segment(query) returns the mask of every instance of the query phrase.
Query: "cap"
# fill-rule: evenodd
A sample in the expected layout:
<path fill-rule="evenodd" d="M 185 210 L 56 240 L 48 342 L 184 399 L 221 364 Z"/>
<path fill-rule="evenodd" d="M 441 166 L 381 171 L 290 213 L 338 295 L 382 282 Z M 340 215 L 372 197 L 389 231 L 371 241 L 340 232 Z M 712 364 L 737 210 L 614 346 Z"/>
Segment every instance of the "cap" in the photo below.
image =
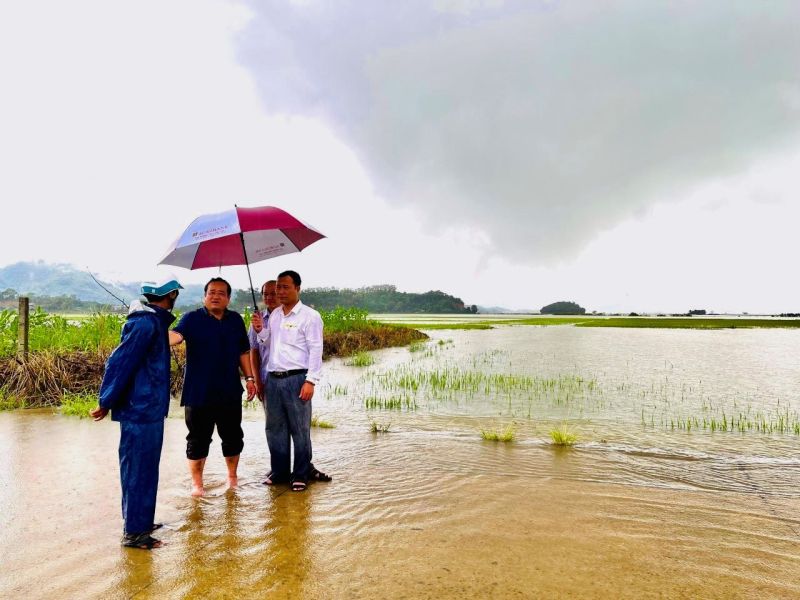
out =
<path fill-rule="evenodd" d="M 173 278 L 168 279 L 164 279 L 157 282 L 142 282 L 140 293 L 144 295 L 165 296 L 171 292 L 176 290 L 183 289 L 179 282 Z"/>

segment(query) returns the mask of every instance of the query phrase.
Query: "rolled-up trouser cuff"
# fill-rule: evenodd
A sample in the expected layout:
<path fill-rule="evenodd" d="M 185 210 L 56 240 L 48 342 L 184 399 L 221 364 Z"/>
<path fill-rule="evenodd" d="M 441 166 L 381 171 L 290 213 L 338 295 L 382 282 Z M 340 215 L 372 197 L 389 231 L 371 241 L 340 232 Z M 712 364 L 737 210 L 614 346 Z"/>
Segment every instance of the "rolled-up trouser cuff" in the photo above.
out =
<path fill-rule="evenodd" d="M 241 427 L 242 409 L 240 402 L 233 402 L 197 407 L 185 407 L 185 420 L 189 432 L 186 437 L 187 443 L 186 455 L 189 460 L 199 460 L 207 457 L 215 425 L 222 444 L 222 452 L 225 457 L 240 455 L 244 445 L 243 440 L 244 435 Z"/>

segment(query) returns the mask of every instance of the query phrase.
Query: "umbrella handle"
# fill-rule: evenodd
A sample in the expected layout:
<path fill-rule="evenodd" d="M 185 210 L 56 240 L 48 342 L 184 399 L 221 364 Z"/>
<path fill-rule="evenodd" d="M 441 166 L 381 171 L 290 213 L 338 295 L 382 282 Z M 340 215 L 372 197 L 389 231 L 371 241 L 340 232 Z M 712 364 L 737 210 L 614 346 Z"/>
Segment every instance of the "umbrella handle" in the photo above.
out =
<path fill-rule="evenodd" d="M 241 231 L 239 234 L 248 275 L 250 285 L 250 289 L 253 302 L 254 312 L 258 312 L 258 309 L 253 286 L 251 274 L 249 266 L 249 262 L 244 241 L 243 233 Z"/>

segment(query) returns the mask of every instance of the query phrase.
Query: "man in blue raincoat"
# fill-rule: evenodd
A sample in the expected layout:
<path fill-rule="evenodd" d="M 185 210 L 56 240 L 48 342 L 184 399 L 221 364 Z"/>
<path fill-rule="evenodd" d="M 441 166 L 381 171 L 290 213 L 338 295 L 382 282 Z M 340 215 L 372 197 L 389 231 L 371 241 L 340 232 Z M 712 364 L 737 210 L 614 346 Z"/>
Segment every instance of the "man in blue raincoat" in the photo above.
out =
<path fill-rule="evenodd" d="M 155 509 L 164 426 L 170 399 L 170 352 L 168 338 L 169 327 L 175 318 L 171 313 L 181 286 L 175 279 L 155 284 L 142 284 L 141 292 L 148 303 L 133 302 L 121 335 L 121 342 L 107 360 L 99 397 L 99 405 L 89 413 L 97 421 L 101 421 L 111 410 L 112 420 L 120 422 L 119 458 L 124 526 L 123 546 L 144 549 L 160 548 L 162 542 L 152 537 L 151 533 L 162 525 L 154 523 Z"/>

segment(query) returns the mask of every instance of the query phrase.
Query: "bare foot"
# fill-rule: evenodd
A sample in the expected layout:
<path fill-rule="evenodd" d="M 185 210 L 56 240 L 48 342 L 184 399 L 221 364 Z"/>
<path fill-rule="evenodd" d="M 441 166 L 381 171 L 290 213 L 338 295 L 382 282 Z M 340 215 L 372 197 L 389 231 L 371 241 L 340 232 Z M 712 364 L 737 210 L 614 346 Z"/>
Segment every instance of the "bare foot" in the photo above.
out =
<path fill-rule="evenodd" d="M 231 489 L 237 489 L 238 487 L 238 477 L 233 477 L 229 476 L 228 479 L 228 488 Z"/>
<path fill-rule="evenodd" d="M 191 495 L 193 497 L 201 497 L 205 495 L 206 491 L 203 486 L 194 485 L 192 486 Z"/>

